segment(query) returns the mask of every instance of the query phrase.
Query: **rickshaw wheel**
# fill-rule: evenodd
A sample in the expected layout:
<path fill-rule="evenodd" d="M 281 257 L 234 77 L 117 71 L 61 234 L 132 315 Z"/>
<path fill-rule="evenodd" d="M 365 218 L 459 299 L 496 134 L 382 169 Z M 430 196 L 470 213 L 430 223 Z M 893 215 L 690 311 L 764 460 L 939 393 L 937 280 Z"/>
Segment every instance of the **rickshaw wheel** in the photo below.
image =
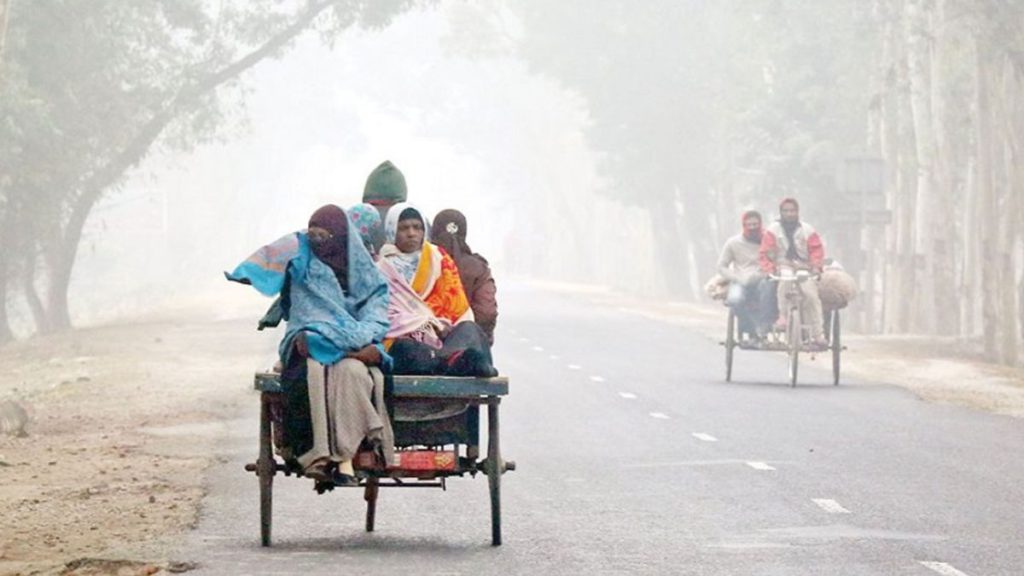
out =
<path fill-rule="evenodd" d="M 798 379 L 798 369 L 799 355 L 801 344 L 802 331 L 800 314 L 797 308 L 792 308 L 789 312 L 787 331 L 787 335 L 789 352 L 789 372 L 791 387 L 795 387 Z"/>
<path fill-rule="evenodd" d="M 369 478 L 366 482 L 364 496 L 367 506 L 365 529 L 368 532 L 374 532 L 375 520 L 376 504 L 379 492 L 379 480 L 376 478 Z"/>
<path fill-rule="evenodd" d="M 734 312 L 730 307 L 727 324 L 727 333 L 725 343 L 725 349 L 726 355 L 725 359 L 726 365 L 726 374 L 725 378 L 726 382 L 731 382 L 732 374 L 734 351 L 736 344 L 736 324 L 737 320 Z"/>
<path fill-rule="evenodd" d="M 500 486 L 503 467 L 500 454 L 498 404 L 493 403 L 488 405 L 488 452 L 486 466 L 487 477 L 488 475 L 491 509 L 492 546 L 500 546 L 502 542 L 501 525 L 501 505 Z"/>
<path fill-rule="evenodd" d="M 840 317 L 839 310 L 834 310 L 831 316 L 831 338 L 832 358 L 833 384 L 837 386 L 840 381 L 841 355 L 842 349 L 841 334 Z"/>
<path fill-rule="evenodd" d="M 273 454 L 271 420 L 269 402 L 264 397 L 261 402 L 260 433 L 259 455 L 257 463 L 257 472 L 260 488 L 260 509 L 261 545 L 268 548 L 271 544 L 273 476 L 276 472 L 276 465 Z"/>

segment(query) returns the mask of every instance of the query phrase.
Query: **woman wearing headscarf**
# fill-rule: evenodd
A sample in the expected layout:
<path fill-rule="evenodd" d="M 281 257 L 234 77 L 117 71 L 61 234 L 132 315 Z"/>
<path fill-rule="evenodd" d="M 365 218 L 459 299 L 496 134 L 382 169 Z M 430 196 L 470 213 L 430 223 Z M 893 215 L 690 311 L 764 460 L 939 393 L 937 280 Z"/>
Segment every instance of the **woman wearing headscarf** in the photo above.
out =
<path fill-rule="evenodd" d="M 467 243 L 467 224 L 465 216 L 458 210 L 444 209 L 435 216 L 429 235 L 431 242 L 446 251 L 453 259 L 457 267 L 461 281 L 477 324 L 481 327 L 487 336 L 489 343 L 493 346 L 498 310 L 496 299 L 496 285 L 486 259 L 472 250 Z"/>
<path fill-rule="evenodd" d="M 377 246 L 382 246 L 384 237 L 382 220 L 377 208 L 369 203 L 360 203 L 349 209 L 348 216 L 353 229 L 357 231 L 363 242 L 364 246 L 373 258 L 377 260 Z"/>
<path fill-rule="evenodd" d="M 364 247 L 359 234 L 349 233 L 348 217 L 341 208 L 327 204 L 311 216 L 308 230 L 290 234 L 254 253 L 227 276 L 229 280 L 251 285 L 267 296 L 280 294 L 287 328 L 279 349 L 287 411 L 285 439 L 307 476 L 342 484 L 355 483 L 351 460 L 364 441 L 371 445 L 383 464 L 394 462 L 392 429 L 384 406 L 381 364 L 390 361 L 381 344 L 388 327 L 387 314 L 388 292 L 386 283 Z"/>
<path fill-rule="evenodd" d="M 420 210 L 406 203 L 400 203 L 390 208 L 385 219 L 384 229 L 387 243 L 381 249 L 378 266 L 388 283 L 390 296 L 388 310 L 389 327 L 386 343 L 394 360 L 394 372 L 401 374 L 436 374 L 489 377 L 496 375 L 486 334 L 474 321 L 474 314 L 464 291 L 455 262 L 444 250 L 428 241 L 429 224 Z"/>

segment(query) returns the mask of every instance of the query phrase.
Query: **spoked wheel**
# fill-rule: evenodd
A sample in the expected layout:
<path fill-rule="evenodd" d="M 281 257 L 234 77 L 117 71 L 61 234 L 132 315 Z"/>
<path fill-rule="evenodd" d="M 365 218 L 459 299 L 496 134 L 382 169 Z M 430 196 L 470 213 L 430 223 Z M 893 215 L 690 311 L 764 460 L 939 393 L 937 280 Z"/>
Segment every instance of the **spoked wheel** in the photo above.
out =
<path fill-rule="evenodd" d="M 727 324 L 727 333 L 724 345 L 725 349 L 726 374 L 725 378 L 726 382 L 731 382 L 733 363 L 734 349 L 736 346 L 736 329 L 737 319 L 734 311 L 730 308 Z"/>
<path fill-rule="evenodd" d="M 488 405 L 488 451 L 486 465 L 486 472 L 488 477 L 491 505 L 492 546 L 500 546 L 502 542 L 501 521 L 501 496 L 500 492 L 501 476 L 503 472 L 503 464 L 501 460 L 499 437 L 499 405 L 496 398 L 493 403 Z"/>
<path fill-rule="evenodd" d="M 801 319 L 798 309 L 793 308 L 789 311 L 787 331 L 787 341 L 789 352 L 789 374 L 791 387 L 795 387 L 798 379 L 798 366 L 802 335 Z"/>
<path fill-rule="evenodd" d="M 838 385 L 840 381 L 841 355 L 842 349 L 840 317 L 839 310 L 834 310 L 831 315 L 831 332 L 830 345 L 832 352 L 832 361 L 833 381 L 834 385 Z"/>
<path fill-rule="evenodd" d="M 261 545 L 268 548 L 271 544 L 273 478 L 276 472 L 276 465 L 273 454 L 272 436 L 270 408 L 268 399 L 264 397 L 261 401 L 260 432 L 259 455 L 256 468 L 260 489 L 260 509 Z"/>
<path fill-rule="evenodd" d="M 376 505 L 379 493 L 379 480 L 376 478 L 369 478 L 366 482 L 364 496 L 367 506 L 365 528 L 366 532 L 373 532 L 375 527 L 375 519 Z"/>

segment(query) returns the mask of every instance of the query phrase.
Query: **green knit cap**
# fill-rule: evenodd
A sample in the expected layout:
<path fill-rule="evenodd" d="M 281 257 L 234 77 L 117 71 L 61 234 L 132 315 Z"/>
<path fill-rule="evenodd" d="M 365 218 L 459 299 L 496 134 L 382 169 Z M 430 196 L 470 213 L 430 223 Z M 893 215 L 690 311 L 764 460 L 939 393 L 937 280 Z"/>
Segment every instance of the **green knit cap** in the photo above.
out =
<path fill-rule="evenodd" d="M 389 161 L 384 161 L 370 173 L 366 181 L 362 201 L 374 205 L 382 203 L 392 204 L 407 201 L 407 188 L 404 176 L 400 170 Z"/>

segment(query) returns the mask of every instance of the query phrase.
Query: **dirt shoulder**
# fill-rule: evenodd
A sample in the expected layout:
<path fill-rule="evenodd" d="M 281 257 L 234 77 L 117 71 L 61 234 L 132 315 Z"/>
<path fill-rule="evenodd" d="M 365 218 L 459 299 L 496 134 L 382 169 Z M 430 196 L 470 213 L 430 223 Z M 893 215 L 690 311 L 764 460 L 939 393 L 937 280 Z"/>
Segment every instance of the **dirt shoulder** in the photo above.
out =
<path fill-rule="evenodd" d="M 844 339 L 847 349 L 843 354 L 843 378 L 848 382 L 895 385 L 906 388 L 926 401 L 958 405 L 1024 419 L 1024 370 L 992 364 L 971 356 L 949 340 L 914 336 L 867 336 L 846 332 Z M 724 338 L 727 313 L 724 307 L 712 304 L 667 302 L 641 298 L 620 293 L 601 287 L 546 282 L 535 284 L 542 288 L 576 295 L 602 305 L 628 310 L 643 316 L 680 325 L 699 332 L 717 342 Z"/>
<path fill-rule="evenodd" d="M 139 324 L 98 327 L 31 339 L 0 348 L 0 401 L 14 401 L 28 412 L 27 436 L 0 435 L 0 574 L 150 574 L 189 567 L 168 565 L 165 550 L 195 522 L 203 490 L 203 472 L 216 453 L 216 440 L 225 434 L 225 421 L 236 418 L 244 402 L 256 401 L 250 388 L 252 374 L 272 349 L 274 336 L 255 333 L 253 320 L 210 320 L 188 322 L 165 318 Z"/>

